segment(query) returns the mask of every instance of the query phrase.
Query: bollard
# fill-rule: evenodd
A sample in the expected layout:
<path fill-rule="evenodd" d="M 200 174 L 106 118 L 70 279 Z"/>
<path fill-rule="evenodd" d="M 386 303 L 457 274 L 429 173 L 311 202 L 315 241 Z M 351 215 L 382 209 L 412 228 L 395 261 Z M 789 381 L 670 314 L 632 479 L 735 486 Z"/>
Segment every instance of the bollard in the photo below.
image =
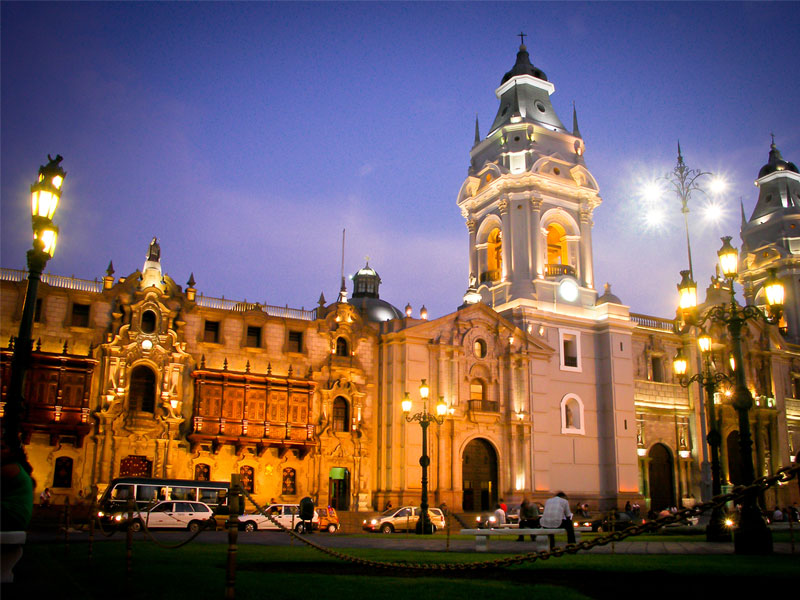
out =
<path fill-rule="evenodd" d="M 446 516 L 447 521 L 446 526 L 446 552 L 449 552 L 450 546 L 450 520 L 449 516 Z"/>
<path fill-rule="evenodd" d="M 789 514 L 788 517 L 789 526 L 790 532 L 791 554 L 795 554 L 795 542 L 793 522 L 794 522 L 791 514 Z"/>
<path fill-rule="evenodd" d="M 612 535 L 616 530 L 615 526 L 616 518 L 616 508 L 611 514 L 611 520 L 610 518 L 611 528 L 610 527 Z M 615 552 L 615 543 L 612 538 L 611 547 L 611 553 L 614 554 Z"/>
<path fill-rule="evenodd" d="M 68 495 L 65 500 L 64 509 L 64 537 L 65 553 L 69 553 L 69 540 L 70 518 L 70 499 Z"/>
<path fill-rule="evenodd" d="M 238 534 L 238 515 L 242 507 L 239 506 L 241 490 L 240 479 L 240 475 L 232 473 L 231 478 L 230 491 L 228 495 L 229 512 L 228 525 L 228 550 L 226 576 L 226 585 L 225 596 L 226 600 L 234 600 L 235 596 L 236 562 Z"/>

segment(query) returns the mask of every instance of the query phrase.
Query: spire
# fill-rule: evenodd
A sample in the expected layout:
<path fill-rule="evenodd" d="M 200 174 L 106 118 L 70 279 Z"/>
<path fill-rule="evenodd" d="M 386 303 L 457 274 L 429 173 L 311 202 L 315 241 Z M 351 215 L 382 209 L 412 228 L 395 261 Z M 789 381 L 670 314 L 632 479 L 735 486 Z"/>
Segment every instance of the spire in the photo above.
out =
<path fill-rule="evenodd" d="M 192 273 L 191 271 L 190 276 L 186 284 L 190 288 L 195 286 L 196 282 L 193 275 L 193 271 Z"/>
<path fill-rule="evenodd" d="M 112 277 L 114 275 L 115 271 L 113 265 L 113 261 L 110 261 L 106 271 L 106 273 L 108 277 Z"/>
<path fill-rule="evenodd" d="M 475 130 L 474 145 L 473 147 L 478 145 L 481 142 L 480 135 L 478 118 L 478 114 L 476 112 L 475 123 Z"/>
<path fill-rule="evenodd" d="M 747 224 L 747 221 L 743 204 L 743 200 L 741 196 L 740 197 L 741 221 L 741 225 L 744 226 Z"/>
<path fill-rule="evenodd" d="M 324 307 L 326 303 L 325 297 L 323 292 L 321 292 L 318 302 L 318 304 L 320 307 Z"/>
<path fill-rule="evenodd" d="M 678 164 L 680 165 L 684 163 L 681 150 L 680 142 L 679 139 L 677 143 L 678 153 L 678 158 L 677 156 Z"/>
<path fill-rule="evenodd" d="M 582 137 L 579 130 L 578 123 L 576 105 L 573 100 L 573 136 L 581 138 Z"/>
<path fill-rule="evenodd" d="M 347 303 L 347 293 L 346 284 L 344 276 L 344 261 L 345 239 L 345 235 L 346 229 L 343 229 L 342 240 L 341 272 L 341 283 L 338 302 L 343 303 Z"/>

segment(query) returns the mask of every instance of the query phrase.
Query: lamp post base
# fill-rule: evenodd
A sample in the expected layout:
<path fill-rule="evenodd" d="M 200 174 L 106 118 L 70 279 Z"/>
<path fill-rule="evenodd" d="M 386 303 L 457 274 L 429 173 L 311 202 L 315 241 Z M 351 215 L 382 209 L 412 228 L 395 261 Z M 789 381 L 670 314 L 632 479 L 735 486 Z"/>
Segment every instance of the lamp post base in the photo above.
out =
<path fill-rule="evenodd" d="M 721 507 L 717 507 L 712 510 L 709 522 L 705 529 L 706 533 L 706 538 L 708 542 L 731 542 L 731 531 L 725 524 L 725 516 Z"/>
<path fill-rule="evenodd" d="M 415 533 L 419 535 L 430 535 L 434 533 L 433 525 L 429 520 L 420 518 L 417 522 L 415 530 Z"/>
<path fill-rule="evenodd" d="M 742 508 L 738 527 L 734 531 L 734 550 L 735 554 L 752 555 L 767 555 L 772 554 L 773 550 L 772 534 L 758 508 L 754 505 L 746 506 Z"/>

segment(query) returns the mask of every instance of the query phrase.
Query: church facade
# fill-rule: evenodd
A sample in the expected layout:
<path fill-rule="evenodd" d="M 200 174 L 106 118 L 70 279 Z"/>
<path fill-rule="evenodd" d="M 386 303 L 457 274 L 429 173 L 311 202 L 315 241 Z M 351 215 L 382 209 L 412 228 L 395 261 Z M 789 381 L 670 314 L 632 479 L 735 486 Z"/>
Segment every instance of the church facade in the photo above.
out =
<path fill-rule="evenodd" d="M 75 497 L 122 475 L 227 480 L 235 472 L 258 500 L 296 501 L 306 495 L 342 510 L 372 510 L 420 501 L 422 427 L 405 419 L 399 403 L 408 392 L 416 413 L 424 408 L 418 391 L 423 380 L 429 385 L 431 407 L 441 397 L 447 405 L 445 420 L 428 428 L 430 500 L 460 512 L 490 510 L 501 497 L 513 505 L 526 493 L 541 501 L 559 489 L 596 510 L 638 501 L 651 509 L 692 502 L 709 496 L 705 402 L 719 403 L 722 421 L 724 481 L 738 484 L 737 421 L 723 388 L 710 400 L 695 386 L 684 388 L 672 373 L 672 360 L 679 347 L 697 360 L 694 337 L 678 334 L 675 320 L 634 314 L 607 287 L 599 294 L 593 273 L 592 215 L 601 205 L 600 188 L 584 162 L 586 148 L 574 114 L 572 128 L 566 129 L 549 102 L 554 87 L 521 45 L 515 63 L 497 87 L 498 113 L 484 138 L 477 125 L 468 174 L 456 199 L 467 229 L 469 282 L 459 310 L 435 319 L 402 311 L 379 297 L 380 276 L 368 263 L 354 275 L 351 298 L 343 287 L 336 302 L 321 301 L 310 311 L 203 296 L 192 276 L 183 288 L 164 272 L 169 264 L 154 238 L 142 269 L 116 278 L 112 264 L 100 282 L 44 275 L 35 312 L 33 361 L 27 377 L 23 437 L 39 488 L 50 487 L 58 498 Z M 742 223 L 742 282 L 748 302 L 763 304 L 760 288 L 770 267 L 787 283 L 787 312 L 780 327 L 751 325 L 745 335 L 748 379 L 757 401 L 751 415 L 757 475 L 789 463 L 800 447 L 800 320 L 797 283 L 800 174 L 774 147 L 759 176 L 760 198 L 753 216 Z M 13 339 L 21 319 L 25 272 L 2 270 L 0 335 Z M 726 369 L 729 339 L 718 330 L 714 364 Z M 765 499 L 770 505 L 795 500 L 798 492 L 782 488 Z M 725 291 L 722 281 L 713 280 L 706 301 L 716 303 Z M 3 381 L 7 381 L 12 345 L 0 352 Z"/>

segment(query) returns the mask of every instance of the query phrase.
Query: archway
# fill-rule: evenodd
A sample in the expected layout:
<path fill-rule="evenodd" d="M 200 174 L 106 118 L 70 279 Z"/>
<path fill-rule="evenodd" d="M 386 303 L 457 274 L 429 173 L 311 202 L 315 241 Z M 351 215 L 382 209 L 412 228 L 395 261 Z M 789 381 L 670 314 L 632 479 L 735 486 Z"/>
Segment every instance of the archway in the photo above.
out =
<path fill-rule="evenodd" d="M 487 440 L 478 438 L 469 442 L 464 450 L 462 458 L 462 477 L 463 487 L 462 510 L 467 511 L 482 511 L 491 510 L 497 501 L 498 494 L 497 469 L 497 455 L 493 447 Z"/>
<path fill-rule="evenodd" d="M 648 453 L 649 462 L 648 471 L 649 487 L 651 502 L 651 510 L 657 512 L 665 508 L 676 505 L 674 489 L 673 460 L 670 450 L 664 444 L 655 444 Z"/>
<path fill-rule="evenodd" d="M 332 467 L 329 472 L 329 505 L 335 509 L 343 511 L 349 510 L 350 490 L 350 474 L 348 468 L 338 467 Z"/>

